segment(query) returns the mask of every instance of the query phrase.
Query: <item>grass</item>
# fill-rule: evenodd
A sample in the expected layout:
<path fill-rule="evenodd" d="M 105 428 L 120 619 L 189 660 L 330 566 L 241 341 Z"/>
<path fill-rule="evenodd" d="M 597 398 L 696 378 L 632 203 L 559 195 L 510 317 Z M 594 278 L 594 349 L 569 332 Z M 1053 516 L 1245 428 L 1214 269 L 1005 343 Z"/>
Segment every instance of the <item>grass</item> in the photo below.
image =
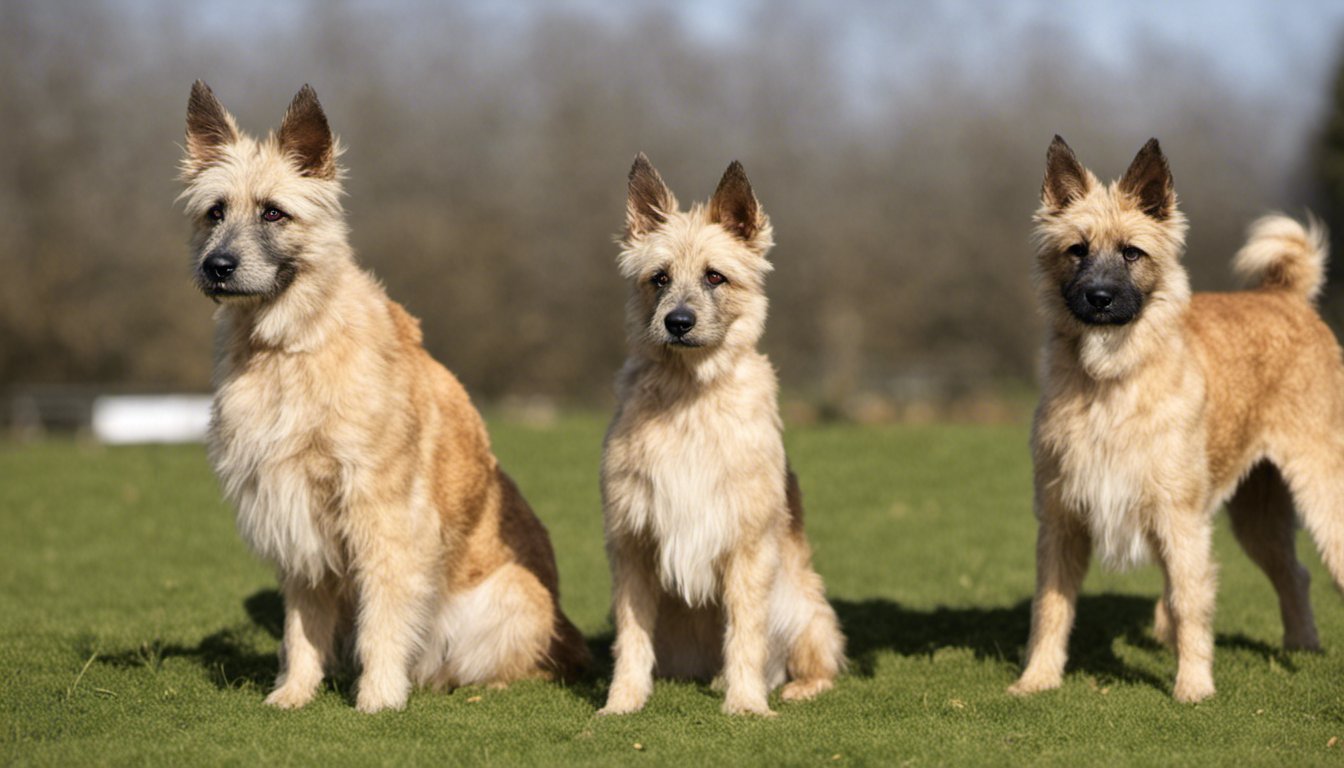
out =
<path fill-rule="evenodd" d="M 199 447 L 105 448 L 62 441 L 0 449 L 0 761 L 13 764 L 642 764 L 1248 764 L 1340 764 L 1344 759 L 1344 607 L 1304 537 L 1325 654 L 1283 653 L 1273 592 L 1220 525 L 1216 545 L 1220 563 L 1215 698 L 1197 706 L 1177 705 L 1169 695 L 1176 662 L 1149 638 L 1151 607 L 1160 585 L 1154 568 L 1119 575 L 1094 571 L 1085 586 L 1064 689 L 1022 701 L 1003 694 L 1017 671 L 1027 632 L 1034 538 L 1025 429 L 1018 427 L 815 427 L 789 430 L 789 450 L 804 487 L 817 564 L 850 638 L 851 671 L 832 692 L 809 704 L 782 705 L 775 720 L 731 719 L 719 714 L 720 697 L 702 685 L 660 682 L 644 713 L 610 720 L 594 717 L 610 678 L 608 593 L 596 479 L 602 420 L 573 416 L 548 429 L 494 423 L 496 449 L 550 528 L 559 556 L 566 609 L 590 638 L 600 663 L 590 680 L 570 688 L 539 683 L 413 696 L 407 711 L 364 717 L 350 707 L 351 679 L 337 678 L 306 710 L 279 713 L 260 704 L 275 671 L 281 605 L 270 573 L 244 550 Z"/>

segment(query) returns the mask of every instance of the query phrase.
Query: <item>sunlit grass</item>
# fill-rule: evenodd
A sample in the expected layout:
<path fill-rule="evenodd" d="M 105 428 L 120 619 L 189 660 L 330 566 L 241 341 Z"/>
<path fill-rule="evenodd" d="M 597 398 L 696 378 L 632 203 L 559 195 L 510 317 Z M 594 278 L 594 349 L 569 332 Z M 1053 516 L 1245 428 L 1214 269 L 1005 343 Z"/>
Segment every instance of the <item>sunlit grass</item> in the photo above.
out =
<path fill-rule="evenodd" d="M 1064 689 L 1023 701 L 1006 697 L 1025 643 L 1034 533 L 1024 427 L 812 427 L 789 430 L 790 457 L 802 480 L 816 561 L 850 638 L 851 671 L 832 692 L 807 705 L 776 704 L 781 716 L 770 721 L 729 719 L 719 714 L 720 696 L 701 685 L 660 682 L 645 713 L 616 719 L 595 718 L 609 679 L 608 578 L 602 548 L 597 472 L 603 421 L 567 416 L 550 428 L 493 423 L 495 448 L 551 531 L 560 562 L 564 605 L 599 654 L 592 677 L 570 688 L 539 683 L 413 696 L 408 711 L 365 717 L 350 706 L 351 680 L 340 676 L 304 711 L 276 712 L 260 705 L 275 670 L 280 605 L 272 574 L 244 550 L 199 447 L 103 448 L 64 442 L 0 447 L 0 761 L 7 763 L 264 764 L 765 764 L 1337 764 L 1343 757 L 1344 703 L 1344 609 L 1304 535 L 1301 550 L 1311 569 L 1325 654 L 1286 654 L 1279 649 L 1278 614 L 1269 585 L 1238 550 L 1220 521 L 1217 697 L 1199 706 L 1178 706 L 1168 695 L 1175 659 L 1149 639 L 1150 610 L 1160 584 L 1153 568 L 1122 575 L 1094 572 L 1086 585 Z"/>

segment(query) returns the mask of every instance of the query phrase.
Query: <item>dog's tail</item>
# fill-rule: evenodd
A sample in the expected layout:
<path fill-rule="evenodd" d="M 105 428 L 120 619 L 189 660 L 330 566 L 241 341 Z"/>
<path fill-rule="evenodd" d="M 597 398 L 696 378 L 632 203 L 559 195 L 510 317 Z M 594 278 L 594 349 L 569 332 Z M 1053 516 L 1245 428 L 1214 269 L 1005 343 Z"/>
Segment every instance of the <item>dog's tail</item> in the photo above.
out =
<path fill-rule="evenodd" d="M 1321 222 L 1309 213 L 1307 226 L 1287 216 L 1280 214 L 1270 214 L 1258 220 L 1250 227 L 1248 241 L 1236 255 L 1233 264 L 1234 271 L 1247 287 L 1289 291 L 1312 302 L 1318 297 L 1325 283 L 1328 249 L 1326 229 Z"/>

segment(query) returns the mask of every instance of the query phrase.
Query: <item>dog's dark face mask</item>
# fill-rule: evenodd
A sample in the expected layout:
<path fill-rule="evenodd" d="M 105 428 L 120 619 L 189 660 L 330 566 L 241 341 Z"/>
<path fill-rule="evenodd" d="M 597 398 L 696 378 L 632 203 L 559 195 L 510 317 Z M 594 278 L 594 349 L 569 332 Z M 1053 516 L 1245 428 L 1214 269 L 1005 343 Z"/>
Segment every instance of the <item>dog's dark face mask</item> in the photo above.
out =
<path fill-rule="evenodd" d="M 1135 282 L 1129 266 L 1132 262 L 1121 252 L 1100 252 L 1077 256 L 1071 248 L 1070 255 L 1077 259 L 1077 266 L 1071 279 L 1062 285 L 1061 292 L 1066 305 L 1077 319 L 1089 325 L 1124 325 L 1136 319 L 1143 307 L 1146 294 Z"/>
<path fill-rule="evenodd" d="M 1085 169 L 1061 137 L 1056 137 L 1047 154 L 1047 169 L 1042 188 L 1042 206 L 1036 214 L 1038 249 L 1037 277 L 1041 301 L 1060 329 L 1075 333 L 1078 322 L 1086 326 L 1123 326 L 1136 321 L 1161 289 L 1184 277 L 1178 260 L 1185 229 L 1184 217 L 1178 212 L 1170 170 L 1155 138 L 1140 150 L 1123 178 L 1107 188 Z"/>

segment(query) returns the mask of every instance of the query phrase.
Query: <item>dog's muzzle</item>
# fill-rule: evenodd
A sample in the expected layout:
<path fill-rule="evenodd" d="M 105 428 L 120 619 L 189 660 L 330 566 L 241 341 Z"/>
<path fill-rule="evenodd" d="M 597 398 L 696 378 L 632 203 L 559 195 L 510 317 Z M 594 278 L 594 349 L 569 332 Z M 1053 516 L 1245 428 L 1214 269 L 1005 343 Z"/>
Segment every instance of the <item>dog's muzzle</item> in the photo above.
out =
<path fill-rule="evenodd" d="M 1123 325 L 1129 323 L 1140 313 L 1144 300 L 1144 294 L 1127 278 L 1118 280 L 1105 275 L 1083 276 L 1062 287 L 1062 296 L 1073 315 L 1083 323 L 1091 325 Z"/>

